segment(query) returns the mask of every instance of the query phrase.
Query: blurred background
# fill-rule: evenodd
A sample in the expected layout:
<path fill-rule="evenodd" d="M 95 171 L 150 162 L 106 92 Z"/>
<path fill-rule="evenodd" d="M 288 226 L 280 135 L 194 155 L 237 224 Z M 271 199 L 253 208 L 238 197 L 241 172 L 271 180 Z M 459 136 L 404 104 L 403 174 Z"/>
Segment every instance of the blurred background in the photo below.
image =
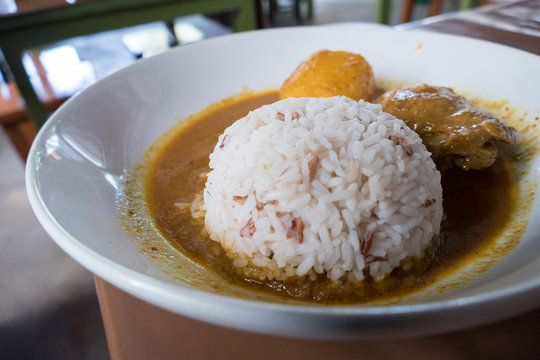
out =
<path fill-rule="evenodd" d="M 240 30 L 274 27 L 347 22 L 377 22 L 391 25 L 422 19 L 429 15 L 459 11 L 459 0 L 443 0 L 435 10 L 430 0 L 410 1 L 414 6 L 409 10 L 404 8 L 406 1 L 394 0 L 390 7 L 377 0 L 280 0 L 233 1 L 229 3 L 246 3 L 241 20 L 235 19 L 232 8 L 223 7 L 224 13 L 217 13 L 206 5 L 198 9 L 195 1 L 177 0 L 113 0 L 0 0 L 0 156 L 0 359 L 107 359 L 108 353 L 92 276 L 60 250 L 39 225 L 29 206 L 24 185 L 24 165 L 27 153 L 37 128 L 55 108 L 71 96 L 98 80 L 132 63 L 175 47 Z M 68 26 L 71 16 L 81 19 Z M 189 7 L 179 8 L 179 3 L 189 3 Z M 166 9 L 179 9 L 177 15 Z M 168 14 L 158 21 L 162 13 Z M 172 2 L 176 7 L 167 8 Z M 228 1 L 217 1 L 223 5 Z"/>

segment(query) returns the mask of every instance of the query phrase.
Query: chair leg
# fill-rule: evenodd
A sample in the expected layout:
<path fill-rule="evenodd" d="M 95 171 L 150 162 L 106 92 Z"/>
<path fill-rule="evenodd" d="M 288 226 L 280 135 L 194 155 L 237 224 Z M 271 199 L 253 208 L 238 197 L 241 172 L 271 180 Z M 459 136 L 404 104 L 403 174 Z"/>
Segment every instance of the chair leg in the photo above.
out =
<path fill-rule="evenodd" d="M 481 3 L 480 2 L 479 0 L 460 0 L 460 10 L 464 10 L 472 8 L 477 6 Z"/>
<path fill-rule="evenodd" d="M 314 19 L 313 18 L 313 0 L 307 0 L 307 18 L 310 20 Z"/>
<path fill-rule="evenodd" d="M 25 102 L 25 105 L 32 121 L 38 129 L 44 124 L 48 116 L 48 111 L 45 106 L 40 100 L 35 92 L 22 62 L 22 49 L 11 49 L 7 52 L 4 48 L 4 56 L 18 87 L 19 91 Z"/>
<path fill-rule="evenodd" d="M 269 26 L 268 22 L 270 21 L 266 19 L 266 14 L 264 10 L 263 0 L 258 0 L 256 1 L 257 21 L 257 26 L 259 29 L 266 28 Z"/>
<path fill-rule="evenodd" d="M 388 24 L 389 22 L 389 15 L 391 4 L 391 0 L 379 0 L 377 1 L 376 22 L 383 24 Z"/>
<path fill-rule="evenodd" d="M 179 45 L 179 42 L 176 36 L 174 29 L 174 21 L 166 21 L 165 24 L 167 29 L 168 41 L 169 47 L 171 47 L 171 48 Z"/>
<path fill-rule="evenodd" d="M 295 16 L 297 23 L 301 23 L 302 21 L 302 19 L 300 11 L 300 0 L 294 0 L 294 10 Z"/>
<path fill-rule="evenodd" d="M 251 0 L 241 0 L 241 6 L 238 10 L 234 19 L 234 23 L 233 27 L 236 32 L 249 30 L 253 30 L 257 28 L 256 11 L 255 2 Z"/>
<path fill-rule="evenodd" d="M 414 0 L 404 0 L 403 2 L 400 20 L 400 23 L 405 23 L 411 21 L 413 5 L 414 5 Z"/>
<path fill-rule="evenodd" d="M 438 15 L 440 14 L 442 10 L 442 6 L 443 0 L 432 0 L 430 3 L 428 14 L 429 16 L 433 16 Z"/>
<path fill-rule="evenodd" d="M 275 25 L 275 17 L 277 10 L 277 0 L 269 0 L 269 19 L 270 25 Z"/>

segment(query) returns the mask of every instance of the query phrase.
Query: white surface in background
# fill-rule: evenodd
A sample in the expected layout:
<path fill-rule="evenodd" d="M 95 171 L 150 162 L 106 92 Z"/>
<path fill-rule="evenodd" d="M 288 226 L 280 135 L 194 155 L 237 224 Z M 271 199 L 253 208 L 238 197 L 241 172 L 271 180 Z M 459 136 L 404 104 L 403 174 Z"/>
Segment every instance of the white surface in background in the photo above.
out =
<path fill-rule="evenodd" d="M 60 98 L 70 96 L 79 91 L 94 83 L 96 79 L 91 61 L 81 61 L 75 47 L 68 45 L 64 45 L 41 51 L 39 57 L 40 61 L 45 71 L 50 84 L 55 95 Z"/>

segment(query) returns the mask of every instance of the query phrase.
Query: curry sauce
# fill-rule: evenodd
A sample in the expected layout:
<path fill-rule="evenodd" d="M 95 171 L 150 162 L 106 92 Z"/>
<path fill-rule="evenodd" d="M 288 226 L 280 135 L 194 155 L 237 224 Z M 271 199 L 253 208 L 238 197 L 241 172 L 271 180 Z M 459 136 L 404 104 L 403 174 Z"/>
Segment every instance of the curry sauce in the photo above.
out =
<path fill-rule="evenodd" d="M 445 171 L 442 178 L 444 217 L 442 228 L 440 248 L 433 250 L 433 256 L 428 256 L 426 261 L 417 264 L 407 271 L 397 268 L 386 280 L 375 282 L 368 278 L 361 282 L 330 281 L 324 275 L 313 281 L 306 281 L 302 278 L 284 281 L 256 280 L 239 275 L 219 244 L 213 241 L 205 234 L 203 221 L 192 219 L 189 207 L 196 193 L 201 193 L 205 184 L 204 174 L 208 171 L 208 157 L 224 129 L 253 109 L 277 100 L 278 96 L 274 91 L 255 95 L 244 96 L 212 107 L 187 120 L 171 135 L 163 139 L 149 166 L 145 183 L 146 202 L 155 225 L 171 245 L 182 253 L 232 283 L 292 299 L 322 303 L 358 303 L 410 294 L 423 288 L 470 262 L 480 253 L 490 246 L 508 221 L 516 202 L 516 179 L 511 160 L 504 151 L 499 151 L 499 155 L 492 166 L 483 170 L 469 171 L 453 168 Z"/>

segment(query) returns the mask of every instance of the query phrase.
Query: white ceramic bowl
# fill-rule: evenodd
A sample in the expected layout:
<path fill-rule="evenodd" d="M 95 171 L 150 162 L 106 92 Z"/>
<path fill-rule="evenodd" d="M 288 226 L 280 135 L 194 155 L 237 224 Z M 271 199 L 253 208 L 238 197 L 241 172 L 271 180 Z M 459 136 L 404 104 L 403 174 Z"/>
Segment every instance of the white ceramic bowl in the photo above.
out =
<path fill-rule="evenodd" d="M 539 202 L 535 201 L 528 229 L 518 246 L 487 273 L 472 283 L 441 295 L 402 305 L 382 306 L 303 306 L 251 301 L 214 294 L 185 286 L 164 276 L 146 257 L 138 253 L 122 229 L 116 215 L 115 196 L 123 171 L 138 163 L 148 146 L 180 119 L 198 111 L 212 103 L 238 93 L 245 87 L 256 90 L 279 86 L 301 61 L 320 49 L 345 50 L 362 53 L 373 66 L 375 75 L 406 82 L 424 82 L 459 87 L 488 99 L 508 99 L 512 105 L 528 111 L 526 120 L 531 122 L 540 115 L 538 99 L 540 92 L 540 58 L 531 54 L 486 42 L 426 32 L 402 32 L 381 26 L 364 24 L 342 24 L 329 26 L 296 28 L 249 32 L 222 37 L 179 48 L 135 64 L 97 83 L 68 101 L 47 122 L 39 133 L 28 158 L 26 180 L 30 201 L 39 220 L 58 245 L 85 267 L 107 281 L 133 295 L 170 311 L 224 326 L 265 333 L 314 338 L 371 338 L 425 334 L 452 330 L 497 320 L 540 305 L 540 221 Z M 532 182 L 536 181 L 539 160 L 534 158 L 530 163 Z"/>

